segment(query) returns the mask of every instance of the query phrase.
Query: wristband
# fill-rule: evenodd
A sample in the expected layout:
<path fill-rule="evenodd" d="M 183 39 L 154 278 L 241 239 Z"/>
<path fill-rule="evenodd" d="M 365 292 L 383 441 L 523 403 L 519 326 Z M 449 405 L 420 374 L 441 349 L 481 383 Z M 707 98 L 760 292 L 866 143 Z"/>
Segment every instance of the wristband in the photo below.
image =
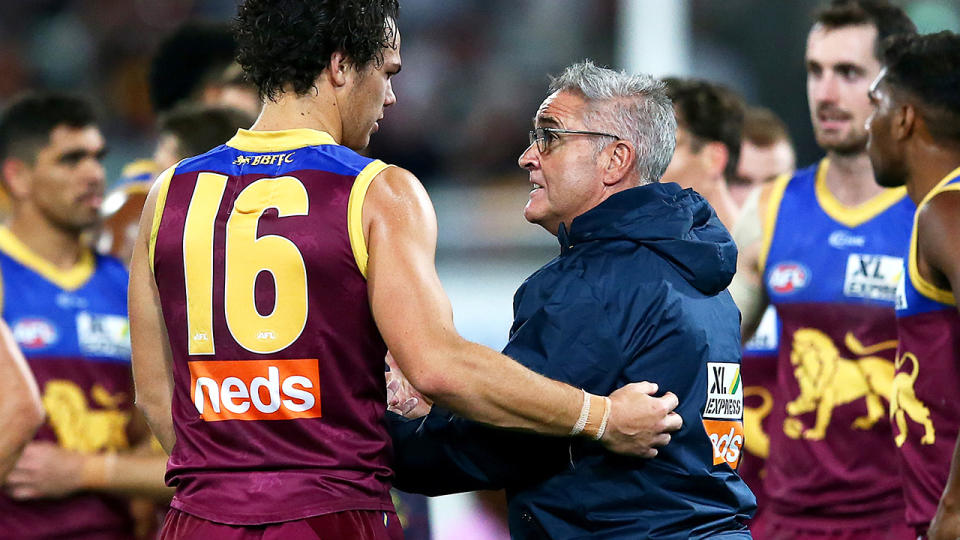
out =
<path fill-rule="evenodd" d="M 94 455 L 88 456 L 83 465 L 81 473 L 82 483 L 84 487 L 90 489 L 101 488 L 109 484 L 113 477 L 116 468 L 117 460 L 117 453 L 112 451 L 104 454 Z"/>
<path fill-rule="evenodd" d="M 584 435 L 596 440 L 600 431 L 603 417 L 607 414 L 608 406 L 606 398 L 600 396 L 588 394 L 590 401 L 594 401 L 590 408 L 588 418 L 583 430 Z"/>
<path fill-rule="evenodd" d="M 604 397 L 605 408 L 601 423 L 598 431 L 594 439 L 599 441 L 601 440 L 606 428 L 612 407 L 612 400 L 608 397 Z"/>
<path fill-rule="evenodd" d="M 583 401 L 580 415 L 575 425 L 570 432 L 570 436 L 575 436 L 580 434 L 586 426 L 590 411 L 590 395 L 585 390 L 581 390 L 583 394 Z"/>

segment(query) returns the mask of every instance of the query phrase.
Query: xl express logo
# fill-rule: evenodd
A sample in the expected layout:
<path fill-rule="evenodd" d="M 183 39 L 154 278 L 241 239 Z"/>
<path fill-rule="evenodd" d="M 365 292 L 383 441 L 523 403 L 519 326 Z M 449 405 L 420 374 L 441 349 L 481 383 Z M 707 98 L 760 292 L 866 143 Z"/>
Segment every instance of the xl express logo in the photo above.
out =
<path fill-rule="evenodd" d="M 788 294 L 793 293 L 805 287 L 810 282 L 810 271 L 802 264 L 795 262 L 783 262 L 776 265 L 769 274 L 768 283 L 771 288 L 775 293 L 782 294 Z"/>
<path fill-rule="evenodd" d="M 713 465 L 719 465 L 725 463 L 734 469 L 738 467 L 744 441 L 742 418 L 743 412 L 743 387 L 739 364 L 708 362 L 707 367 L 707 397 L 703 415 L 703 424 L 713 449 Z"/>

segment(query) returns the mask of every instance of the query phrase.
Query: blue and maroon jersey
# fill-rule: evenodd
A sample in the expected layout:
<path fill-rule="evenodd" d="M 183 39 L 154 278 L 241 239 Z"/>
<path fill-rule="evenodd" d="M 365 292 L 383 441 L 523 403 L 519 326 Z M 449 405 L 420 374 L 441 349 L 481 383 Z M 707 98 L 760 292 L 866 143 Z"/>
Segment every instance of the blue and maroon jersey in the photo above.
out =
<path fill-rule="evenodd" d="M 126 449 L 131 445 L 129 428 L 134 398 L 130 365 L 130 347 L 127 311 L 127 271 L 118 260 L 84 251 L 75 267 L 66 271 L 60 270 L 34 252 L 7 229 L 0 227 L 0 275 L 2 279 L 2 316 L 9 326 L 38 384 L 47 418 L 34 440 L 54 442 L 67 449 L 83 453 L 96 453 Z M 103 494 L 79 493 L 65 498 L 17 502 L 0 493 L 0 538 L 30 539 L 34 538 L 129 537 L 133 534 L 127 500 Z"/>
<path fill-rule="evenodd" d="M 327 133 L 305 129 L 275 132 L 241 131 L 226 144 L 181 162 L 161 175 L 150 253 L 173 357 L 174 392 L 171 406 L 177 439 L 168 464 L 167 483 L 177 489 L 172 506 L 189 514 L 227 524 L 247 525 L 286 521 L 345 510 L 394 510 L 389 494 L 391 447 L 385 424 L 384 344 L 371 314 L 365 277 L 367 253 L 361 222 L 362 201 L 371 182 L 387 165 L 340 146 Z"/>
<path fill-rule="evenodd" d="M 915 217 L 909 244 L 909 254 L 896 305 L 899 342 L 895 375 L 891 397 L 891 417 L 895 442 L 898 447 L 907 508 L 906 513 L 907 522 L 914 527 L 923 528 L 932 520 L 947 480 L 958 431 L 957 420 L 960 416 L 960 403 L 955 396 L 960 384 L 960 321 L 953 292 L 939 288 L 922 277 L 918 271 L 917 256 L 918 235 Z M 926 195 L 916 210 L 917 216 L 930 199 L 946 191 L 960 191 L 960 167 L 948 175 Z"/>
<path fill-rule="evenodd" d="M 827 159 L 775 182 L 764 218 L 764 241 L 759 258 L 766 291 L 780 318 L 781 330 L 776 383 L 771 414 L 770 447 L 765 484 L 770 509 L 778 521 L 789 526 L 823 528 L 857 528 L 902 521 L 903 497 L 898 474 L 888 412 L 889 393 L 893 383 L 896 334 L 894 303 L 914 207 L 903 188 L 885 191 L 853 209 L 840 203 L 826 187 Z"/>
<path fill-rule="evenodd" d="M 743 417 L 744 431 L 744 449 L 741 462 L 737 472 L 755 494 L 757 501 L 757 515 L 766 507 L 766 495 L 763 489 L 763 478 L 766 474 L 765 469 L 765 462 L 769 454 L 769 432 L 771 428 L 770 417 L 773 407 L 773 390 L 776 382 L 778 347 L 780 324 L 775 309 L 772 305 L 767 308 L 753 337 L 743 347 L 741 364 L 742 368 L 744 409 Z"/>

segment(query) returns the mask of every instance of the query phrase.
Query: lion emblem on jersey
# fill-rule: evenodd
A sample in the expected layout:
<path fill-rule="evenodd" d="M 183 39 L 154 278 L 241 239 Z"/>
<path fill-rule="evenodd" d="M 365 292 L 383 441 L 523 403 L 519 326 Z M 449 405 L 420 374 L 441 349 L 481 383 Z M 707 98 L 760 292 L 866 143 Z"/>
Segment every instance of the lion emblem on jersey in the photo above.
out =
<path fill-rule="evenodd" d="M 924 434 L 920 441 L 924 445 L 935 444 L 935 431 L 929 410 L 917 397 L 914 390 L 914 386 L 919 372 L 919 364 L 915 355 L 908 352 L 896 360 L 895 368 L 898 372 L 895 376 L 893 382 L 890 403 L 890 414 L 891 422 L 897 426 L 898 432 L 895 438 L 895 442 L 899 448 L 904 444 L 908 434 L 906 416 L 924 427 Z M 908 373 L 898 371 L 909 360 L 912 364 L 912 371 Z"/>
<path fill-rule="evenodd" d="M 83 390 L 74 382 L 67 380 L 51 380 L 46 383 L 42 400 L 48 416 L 48 421 L 56 434 L 60 447 L 84 453 L 91 453 L 103 450 L 115 450 L 125 448 L 129 445 L 125 429 L 130 419 L 130 413 L 119 409 L 125 400 L 124 394 L 111 394 L 100 385 L 94 385 L 91 391 L 92 400 L 105 409 L 98 410 L 91 409 Z"/>
<path fill-rule="evenodd" d="M 765 459 L 769 457 L 769 438 L 763 428 L 762 422 L 770 413 L 773 407 L 773 399 L 769 390 L 760 386 L 746 386 L 743 392 L 744 397 L 758 396 L 762 401 L 758 407 L 744 407 L 743 418 L 743 427 L 745 439 L 744 445 L 748 452 L 754 455 Z"/>
<path fill-rule="evenodd" d="M 800 390 L 800 396 L 785 405 L 789 416 L 784 423 L 784 431 L 789 437 L 813 440 L 822 440 L 830 423 L 834 408 L 861 399 L 865 400 L 867 415 L 856 418 L 851 428 L 865 430 L 870 429 L 885 416 L 885 409 L 880 398 L 889 399 L 894 377 L 894 364 L 880 357 L 867 356 L 882 350 L 896 349 L 896 341 L 889 341 L 865 348 L 850 332 L 845 336 L 845 344 L 850 351 L 862 357 L 854 360 L 842 358 L 835 344 L 826 334 L 816 329 L 804 328 L 795 331 L 791 354 L 791 361 Z M 809 412 L 816 412 L 814 427 L 805 429 L 798 416 Z"/>

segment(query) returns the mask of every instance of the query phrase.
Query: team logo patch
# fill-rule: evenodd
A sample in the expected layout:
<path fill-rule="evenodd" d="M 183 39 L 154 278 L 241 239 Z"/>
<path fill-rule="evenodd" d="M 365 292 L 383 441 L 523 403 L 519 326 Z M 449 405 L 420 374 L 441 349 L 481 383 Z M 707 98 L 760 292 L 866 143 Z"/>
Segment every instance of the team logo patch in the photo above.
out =
<path fill-rule="evenodd" d="M 780 294 L 788 294 L 793 293 L 807 285 L 810 280 L 810 271 L 802 264 L 795 262 L 783 262 L 776 265 L 770 273 L 768 280 L 769 285 L 774 292 Z"/>
<path fill-rule="evenodd" d="M 285 163 L 293 163 L 294 152 L 287 152 L 289 153 L 256 155 L 250 156 L 238 155 L 232 165 L 247 165 L 251 166 L 266 165 L 279 165 Z"/>
<path fill-rule="evenodd" d="M 738 466 L 744 442 L 743 425 L 738 421 L 720 421 L 703 419 L 704 428 L 712 444 L 713 450 L 713 465 L 719 465 L 725 463 L 735 470 Z"/>
<path fill-rule="evenodd" d="M 707 366 L 708 376 L 707 386 L 708 390 L 706 403 L 703 414 L 703 418 L 741 420 L 743 411 L 743 395 L 742 382 L 740 374 L 740 365 L 736 363 L 720 363 L 708 362 Z"/>
<path fill-rule="evenodd" d="M 27 350 L 36 350 L 48 347 L 56 343 L 58 337 L 58 333 L 56 328 L 52 322 L 43 318 L 27 318 L 18 320 L 12 327 L 12 332 L 15 340 L 22 349 Z"/>
<path fill-rule="evenodd" d="M 321 417 L 318 363 L 317 359 L 293 359 L 288 360 L 196 361 L 187 362 L 192 377 L 190 386 L 196 408 L 205 421 L 238 420 L 284 420 Z"/>
<path fill-rule="evenodd" d="M 828 242 L 832 247 L 840 249 L 851 247 L 863 247 L 866 241 L 865 237 L 852 234 L 847 231 L 841 230 L 836 230 L 829 235 Z"/>
<path fill-rule="evenodd" d="M 79 312 L 76 319 L 78 340 L 81 350 L 86 354 L 98 356 L 121 357 L 129 358 L 131 351 L 129 328 L 129 322 L 127 317 L 116 315 Z"/>
<path fill-rule="evenodd" d="M 906 297 L 906 273 L 904 270 L 901 274 L 897 287 L 895 305 L 895 309 L 899 311 L 908 309 L 908 303 Z"/>
<path fill-rule="evenodd" d="M 844 296 L 886 301 L 892 303 L 896 302 L 898 284 L 903 273 L 903 259 L 899 257 L 855 253 L 848 256 L 843 290 Z"/>

